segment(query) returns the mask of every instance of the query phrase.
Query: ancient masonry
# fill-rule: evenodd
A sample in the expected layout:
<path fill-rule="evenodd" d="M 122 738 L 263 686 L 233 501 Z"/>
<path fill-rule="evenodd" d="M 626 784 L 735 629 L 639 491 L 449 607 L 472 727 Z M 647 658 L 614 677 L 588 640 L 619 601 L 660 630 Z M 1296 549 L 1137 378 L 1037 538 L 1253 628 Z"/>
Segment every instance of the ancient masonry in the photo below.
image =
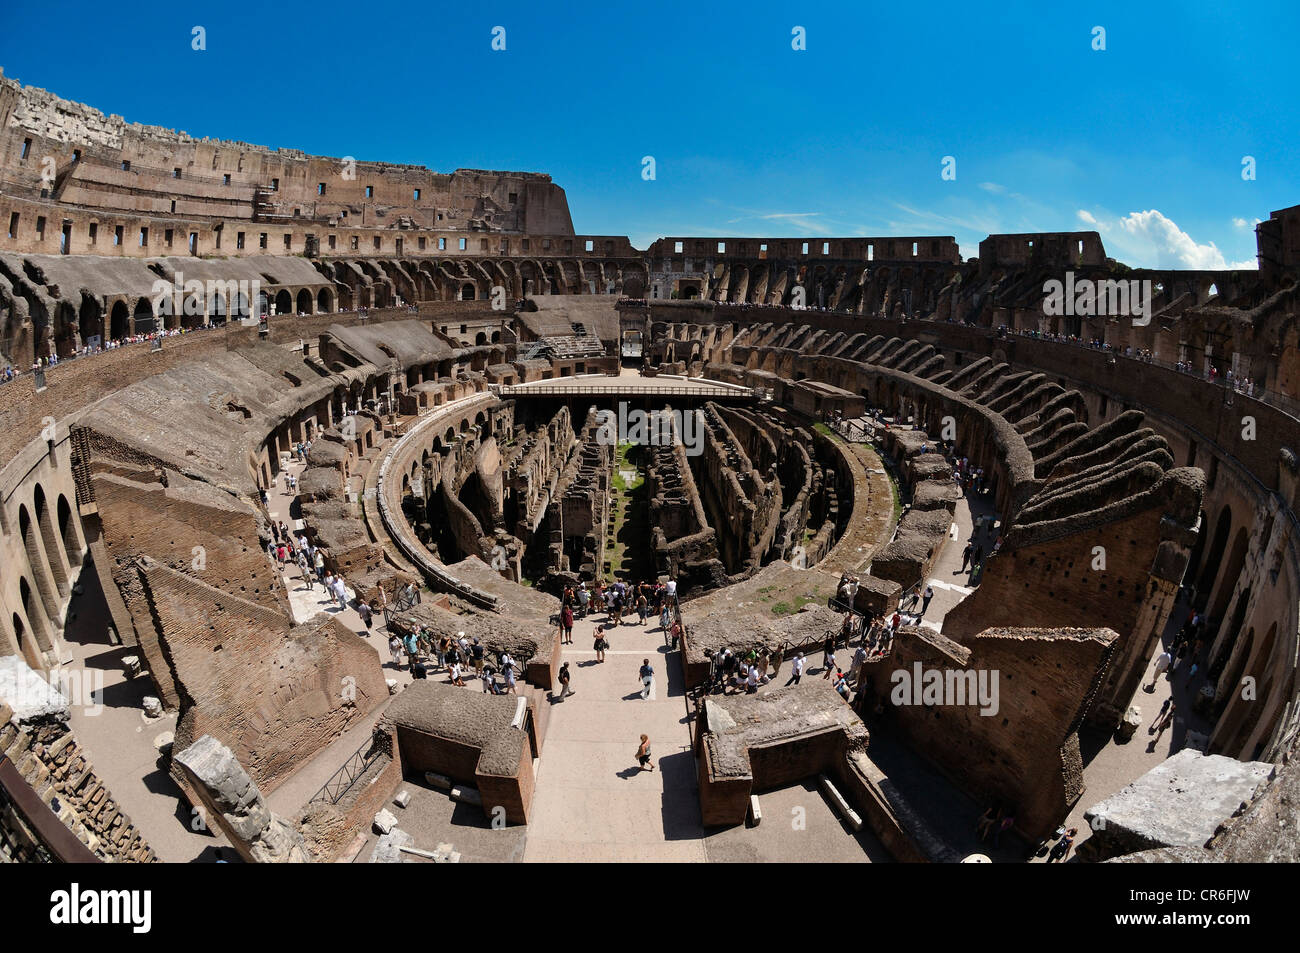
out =
<path fill-rule="evenodd" d="M 892 780 L 889 754 L 936 773 L 967 800 L 1016 804 L 1015 834 L 1034 842 L 1087 804 L 1088 739 L 1132 730 L 1134 701 L 1163 640 L 1194 612 L 1200 736 L 1184 751 L 1089 810 L 1112 826 L 1083 853 L 1094 861 L 1294 857 L 1294 751 L 1300 732 L 1300 463 L 1300 206 L 1274 212 L 1258 226 L 1259 270 L 1131 269 L 1109 257 L 1097 232 L 990 236 L 964 261 L 952 236 L 790 238 L 667 236 L 638 251 L 626 237 L 575 234 L 563 190 L 543 174 L 363 163 L 213 139 L 132 123 L 0 76 L 0 353 L 19 373 L 0 396 L 0 824 L 0 854 L 9 859 L 153 861 L 153 850 L 90 766 L 116 754 L 75 733 L 56 673 L 82 650 L 122 667 L 177 723 L 160 783 L 209 817 L 247 862 L 355 859 L 381 809 L 406 782 L 527 825 L 565 651 L 554 619 L 564 587 L 613 581 L 607 543 L 621 530 L 645 580 L 677 583 L 673 632 L 691 702 L 690 737 L 704 825 L 745 824 L 756 794 L 813 778 L 854 829 L 865 825 L 898 860 L 957 860 L 939 825 Z M 852 705 L 826 679 L 730 696 L 702 688 L 724 647 L 778 666 L 867 632 L 875 655 L 858 665 Z M 513 659 L 517 693 L 501 696 L 396 674 L 386 639 L 417 634 L 443 645 L 466 634 L 495 668 Z M 895 673 L 912 667 L 1004 675 L 998 718 L 916 704 L 882 712 Z M 1068 271 L 1096 281 L 1151 280 L 1156 297 L 1149 325 L 1048 313 L 1042 288 Z M 373 629 L 346 624 L 276 565 L 274 509 L 374 613 Z M 993 532 L 942 620 L 890 627 L 884 622 L 932 583 L 974 501 Z M 601 412 L 645 415 L 667 437 L 636 449 L 644 483 L 612 503 L 619 452 Z M 332 780 L 281 817 L 267 803 L 319 774 Z M 1167 782 L 1192 791 L 1168 822 L 1151 810 Z M 381 859 L 400 858 L 411 834 L 386 822 Z M 106 620 L 89 638 L 69 622 L 83 610 Z M 981 483 L 970 495 L 958 481 L 963 458 Z M 339 756 L 335 741 L 353 731 L 366 742 Z"/>

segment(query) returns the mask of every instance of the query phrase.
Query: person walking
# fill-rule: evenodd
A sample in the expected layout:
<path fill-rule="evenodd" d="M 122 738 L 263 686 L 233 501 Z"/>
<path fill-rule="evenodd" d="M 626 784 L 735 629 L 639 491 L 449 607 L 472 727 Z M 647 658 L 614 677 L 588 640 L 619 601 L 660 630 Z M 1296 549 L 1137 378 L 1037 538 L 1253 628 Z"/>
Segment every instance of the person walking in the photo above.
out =
<path fill-rule="evenodd" d="M 484 649 L 478 637 L 474 637 L 470 652 L 475 671 L 481 674 L 484 666 Z"/>
<path fill-rule="evenodd" d="M 833 640 L 827 639 L 824 648 L 823 671 L 822 679 L 830 679 L 834 672 L 835 668 L 835 648 Z"/>
<path fill-rule="evenodd" d="M 648 735 L 642 734 L 640 737 L 640 744 L 637 750 L 636 757 L 640 770 L 645 771 L 645 770 L 654 771 L 655 767 L 651 755 L 651 747 Z"/>
<path fill-rule="evenodd" d="M 559 700 L 563 700 L 567 695 L 577 694 L 571 687 L 571 676 L 569 670 L 569 662 L 564 662 L 561 667 L 558 675 L 558 679 L 562 687 Z"/>
<path fill-rule="evenodd" d="M 366 601 L 358 599 L 358 613 L 360 617 L 365 631 L 368 635 L 371 627 L 373 616 L 373 612 L 369 604 Z"/>
<path fill-rule="evenodd" d="M 562 644 L 572 644 L 572 633 L 574 621 L 574 616 L 572 606 L 566 605 L 562 610 L 562 615 L 561 620 L 563 637 Z"/>
<path fill-rule="evenodd" d="M 919 615 L 923 617 L 934 595 L 932 587 L 927 585 L 925 589 L 921 610 Z"/>
<path fill-rule="evenodd" d="M 1153 750 L 1165 731 L 1172 725 L 1176 709 L 1176 705 L 1171 698 L 1166 700 L 1167 707 L 1162 706 L 1161 714 L 1149 730 L 1149 734 L 1156 735 L 1151 743 L 1151 750 Z"/>
<path fill-rule="evenodd" d="M 400 638 L 395 634 L 391 638 L 389 644 L 390 652 L 393 659 L 394 667 L 400 671 L 403 654 L 403 644 Z"/>
<path fill-rule="evenodd" d="M 643 664 L 639 671 L 639 678 L 643 686 L 641 697 L 644 700 L 655 700 L 654 670 L 650 663 L 648 658 L 643 658 Z"/>
<path fill-rule="evenodd" d="M 1068 857 L 1070 850 L 1077 835 L 1077 828 L 1070 828 L 1057 844 L 1053 845 L 1046 862 L 1048 863 L 1059 862 L 1064 862 Z"/>
<path fill-rule="evenodd" d="M 1163 650 L 1156 658 L 1151 682 L 1147 687 L 1147 691 L 1154 691 L 1159 678 L 1163 674 L 1170 668 L 1173 659 L 1168 650 Z"/>
<path fill-rule="evenodd" d="M 787 681 L 786 686 L 794 685 L 798 685 L 802 676 L 805 662 L 802 652 L 797 652 L 793 659 L 791 664 L 792 672 L 791 678 Z"/>

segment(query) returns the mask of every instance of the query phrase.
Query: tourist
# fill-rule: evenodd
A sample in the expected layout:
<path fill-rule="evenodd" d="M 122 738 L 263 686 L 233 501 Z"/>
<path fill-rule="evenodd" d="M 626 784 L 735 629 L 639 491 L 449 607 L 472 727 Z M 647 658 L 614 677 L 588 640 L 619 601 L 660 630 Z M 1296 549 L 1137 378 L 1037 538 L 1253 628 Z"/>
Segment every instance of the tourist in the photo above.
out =
<path fill-rule="evenodd" d="M 315 569 L 318 579 L 324 582 L 325 576 L 325 560 L 322 551 L 318 548 L 315 553 L 314 560 Z"/>
<path fill-rule="evenodd" d="M 584 618 L 586 617 L 590 598 L 590 594 L 586 586 L 585 580 L 582 580 L 576 593 L 578 605 L 579 615 Z"/>
<path fill-rule="evenodd" d="M 409 660 L 409 664 L 413 666 L 419 659 L 419 647 L 417 638 L 413 630 L 407 633 L 403 640 L 403 644 Z"/>
<path fill-rule="evenodd" d="M 1172 662 L 1172 657 L 1167 650 L 1163 650 L 1156 658 L 1151 684 L 1147 687 L 1149 691 L 1154 691 L 1157 682 L 1160 676 L 1166 672 L 1170 667 Z"/>
<path fill-rule="evenodd" d="M 481 674 L 480 678 L 483 688 L 483 693 L 497 695 L 502 693 L 496 684 L 494 676 L 494 670 L 490 667 L 485 667 Z"/>
<path fill-rule="evenodd" d="M 574 616 L 572 607 L 566 604 L 561 611 L 561 624 L 562 644 L 572 644 L 572 633 L 574 621 Z"/>
<path fill-rule="evenodd" d="M 665 604 L 663 604 L 660 613 L 660 630 L 666 633 L 668 631 L 670 622 L 670 616 L 669 607 Z"/>
<path fill-rule="evenodd" d="M 786 686 L 794 685 L 798 685 L 802 676 L 804 668 L 804 657 L 802 652 L 797 652 L 792 661 L 792 673 L 791 678 L 787 681 Z"/>
<path fill-rule="evenodd" d="M 648 603 L 644 591 L 638 594 L 636 601 L 636 608 L 642 627 L 646 624 L 648 608 Z"/>
<path fill-rule="evenodd" d="M 643 663 L 639 670 L 639 679 L 643 687 L 641 694 L 642 700 L 655 700 L 655 690 L 654 671 L 650 663 L 648 658 L 644 658 Z"/>
<path fill-rule="evenodd" d="M 1068 857 L 1070 850 L 1077 835 L 1077 828 L 1070 828 L 1058 843 L 1053 846 L 1050 852 L 1046 862 L 1051 863 L 1059 861 L 1064 862 Z"/>
<path fill-rule="evenodd" d="M 963 551 L 961 568 L 953 574 L 959 574 L 965 571 L 971 559 L 973 551 L 973 541 L 968 540 Z"/>
<path fill-rule="evenodd" d="M 769 683 L 770 679 L 765 674 L 761 674 L 757 665 L 749 667 L 746 679 L 746 692 L 749 694 L 754 694 L 758 692 L 758 687 Z"/>
<path fill-rule="evenodd" d="M 595 631 L 593 647 L 596 655 L 596 663 L 603 663 L 605 660 L 605 653 L 608 648 L 608 643 L 605 637 L 605 631 L 604 626 L 598 625 Z"/>
<path fill-rule="evenodd" d="M 850 691 L 847 680 L 842 671 L 837 669 L 835 675 L 833 682 L 833 687 L 841 696 L 845 701 L 849 700 Z"/>
<path fill-rule="evenodd" d="M 464 687 L 465 685 L 460 663 L 457 661 L 451 664 L 449 671 L 449 682 L 454 685 Z"/>
<path fill-rule="evenodd" d="M 924 616 L 933 597 L 933 590 L 931 586 L 927 585 L 925 591 L 920 613 L 920 616 Z"/>
<path fill-rule="evenodd" d="M 348 600 L 346 586 L 341 574 L 334 578 L 334 582 L 332 587 L 332 591 L 339 604 L 340 610 L 347 609 Z"/>
<path fill-rule="evenodd" d="M 358 612 L 365 631 L 368 634 L 370 630 L 373 616 L 372 610 L 369 604 L 363 600 L 358 599 Z"/>
<path fill-rule="evenodd" d="M 394 667 L 400 670 L 403 656 L 403 644 L 401 639 L 394 633 L 389 642 L 390 653 L 393 659 Z"/>
<path fill-rule="evenodd" d="M 651 759 L 651 745 L 648 735 L 642 734 L 640 737 L 640 744 L 637 750 L 636 757 L 640 770 L 646 770 L 655 771 L 655 766 Z"/>
<path fill-rule="evenodd" d="M 850 670 L 848 677 L 854 684 L 855 688 L 860 684 L 861 679 L 864 674 L 863 667 L 868 657 L 867 649 L 860 644 L 855 651 L 852 658 Z"/>
<path fill-rule="evenodd" d="M 484 649 L 478 637 L 474 637 L 472 645 L 470 649 L 470 654 L 475 671 L 481 674 L 484 664 Z"/>
<path fill-rule="evenodd" d="M 505 687 L 513 694 L 517 694 L 516 675 L 513 663 L 503 668 L 503 674 L 505 682 Z"/>
<path fill-rule="evenodd" d="M 833 639 L 828 638 L 825 643 L 824 648 L 823 671 L 823 679 L 830 679 L 835 667 L 835 644 Z"/>
<path fill-rule="evenodd" d="M 782 664 L 785 647 L 784 641 L 770 655 L 771 677 L 774 681 L 778 676 Z"/>
<path fill-rule="evenodd" d="M 569 670 L 569 663 L 565 661 L 562 665 L 558 674 L 558 679 L 562 687 L 562 690 L 558 700 L 563 700 L 567 695 L 577 694 L 571 687 L 571 676 Z"/>
<path fill-rule="evenodd" d="M 1149 750 L 1153 750 L 1166 730 L 1172 725 L 1177 707 L 1171 696 L 1162 707 L 1161 713 L 1149 730 L 1149 734 L 1155 734 Z"/>

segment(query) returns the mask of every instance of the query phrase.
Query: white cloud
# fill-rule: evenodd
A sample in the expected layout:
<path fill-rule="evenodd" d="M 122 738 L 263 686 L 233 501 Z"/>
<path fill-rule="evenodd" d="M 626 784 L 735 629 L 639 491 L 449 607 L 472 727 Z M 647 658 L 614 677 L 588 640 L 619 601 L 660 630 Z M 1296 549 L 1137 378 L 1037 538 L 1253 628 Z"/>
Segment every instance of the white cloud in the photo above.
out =
<path fill-rule="evenodd" d="M 1151 209 L 1126 215 L 1113 224 L 1097 222 L 1099 231 L 1120 249 L 1122 260 L 1137 266 L 1202 270 L 1219 270 L 1257 267 L 1253 260 L 1228 263 L 1214 242 L 1198 243 L 1175 223 L 1158 210 Z"/>
<path fill-rule="evenodd" d="M 1007 192 L 1006 187 L 997 183 L 989 182 L 979 183 L 979 188 L 994 194 L 1003 194 Z"/>
<path fill-rule="evenodd" d="M 1097 219 L 1089 212 L 1081 209 L 1077 211 L 1077 216 L 1079 220 L 1087 224 L 1093 225 L 1097 225 L 1098 223 Z"/>

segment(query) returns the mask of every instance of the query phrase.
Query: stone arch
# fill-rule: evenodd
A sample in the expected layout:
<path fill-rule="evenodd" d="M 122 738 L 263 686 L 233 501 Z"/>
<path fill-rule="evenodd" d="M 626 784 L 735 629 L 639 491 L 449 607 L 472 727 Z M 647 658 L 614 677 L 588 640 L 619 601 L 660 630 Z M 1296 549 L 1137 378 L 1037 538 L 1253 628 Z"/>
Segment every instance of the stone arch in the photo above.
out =
<path fill-rule="evenodd" d="M 102 310 L 96 300 L 87 295 L 83 295 L 78 321 L 78 327 L 82 344 L 86 343 L 92 337 L 104 338 L 103 315 Z"/>
<path fill-rule="evenodd" d="M 53 647 L 53 642 L 44 610 L 39 601 L 33 597 L 32 587 L 24 575 L 19 581 L 19 595 L 23 614 L 27 619 L 36 642 L 34 649 L 39 652 L 50 651 Z"/>
<path fill-rule="evenodd" d="M 276 314 L 279 315 L 291 313 L 293 305 L 293 301 L 290 292 L 286 289 L 282 289 L 275 295 L 275 304 Z"/>
<path fill-rule="evenodd" d="M 1217 592 L 1206 615 L 1212 619 L 1220 619 L 1227 608 L 1231 597 L 1241 575 L 1249 542 L 1246 526 L 1238 528 L 1223 571 L 1219 577 L 1219 584 Z"/>
<path fill-rule="evenodd" d="M 39 654 L 33 639 L 27 637 L 26 627 L 20 615 L 15 612 L 12 616 L 12 622 L 19 656 L 25 659 L 29 666 L 37 670 L 41 669 Z"/>
<path fill-rule="evenodd" d="M 298 312 L 304 314 L 313 314 L 313 298 L 310 289 L 304 288 L 299 291 L 296 304 Z"/>
<path fill-rule="evenodd" d="M 1207 603 L 1219 568 L 1223 553 L 1226 548 L 1232 523 L 1232 515 L 1230 506 L 1225 504 L 1221 510 L 1217 521 L 1212 543 L 1208 552 L 1197 583 L 1198 595 L 1203 605 Z"/>
<path fill-rule="evenodd" d="M 316 299 L 316 309 L 317 313 L 332 313 L 333 309 L 333 300 L 330 288 L 322 288 L 317 292 Z"/>
<path fill-rule="evenodd" d="M 158 322 L 153 310 L 153 302 L 147 297 L 141 297 L 137 301 L 132 314 L 132 333 L 139 334 L 148 334 L 158 329 Z M 175 316 L 171 316 L 173 321 L 177 320 Z"/>
<path fill-rule="evenodd" d="M 55 508 L 58 531 L 62 540 L 64 551 L 71 565 L 79 565 L 82 560 L 83 543 L 78 523 L 73 514 L 70 504 L 64 494 L 59 494 Z"/>
<path fill-rule="evenodd" d="M 37 483 L 34 489 L 33 498 L 34 515 L 40 530 L 47 560 L 61 595 L 66 596 L 70 589 L 69 574 L 68 570 L 69 562 L 65 552 L 61 535 L 56 531 L 54 519 L 44 490 L 41 484 Z"/>

